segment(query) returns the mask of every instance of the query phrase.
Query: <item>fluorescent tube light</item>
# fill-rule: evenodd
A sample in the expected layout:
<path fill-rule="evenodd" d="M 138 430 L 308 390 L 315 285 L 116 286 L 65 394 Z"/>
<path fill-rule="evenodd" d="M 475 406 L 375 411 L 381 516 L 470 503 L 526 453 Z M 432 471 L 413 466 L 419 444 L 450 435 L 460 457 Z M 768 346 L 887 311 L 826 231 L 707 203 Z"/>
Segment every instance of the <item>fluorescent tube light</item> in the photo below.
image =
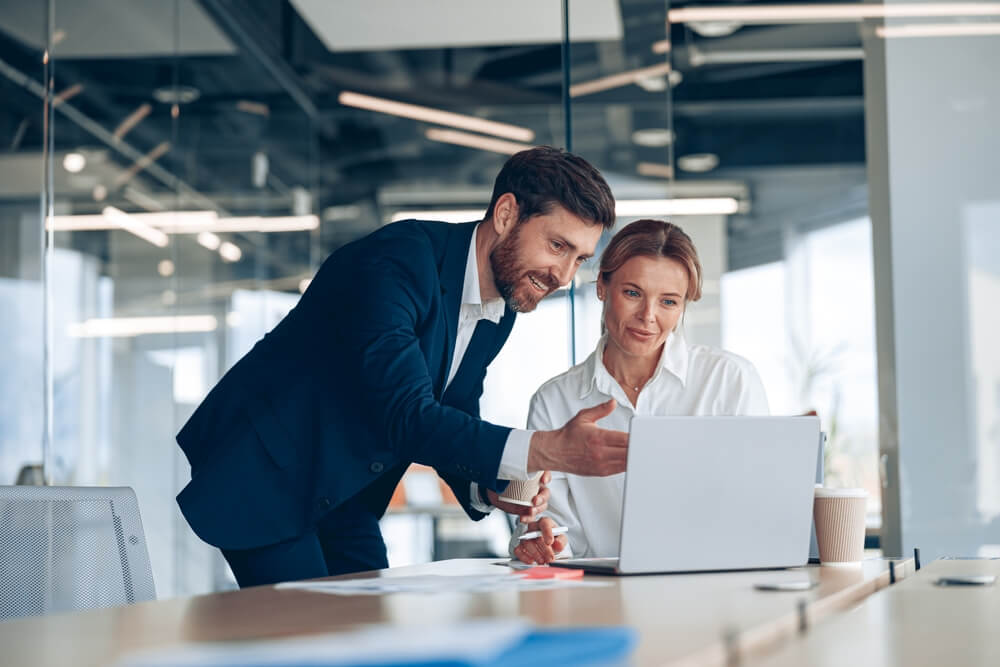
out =
<path fill-rule="evenodd" d="M 532 145 L 477 135 L 459 131 L 434 128 L 428 128 L 424 134 L 430 140 L 458 145 L 488 151 L 509 155 L 534 147 Z"/>
<path fill-rule="evenodd" d="M 112 206 L 108 206 L 103 209 L 103 217 L 110 226 L 120 228 L 131 233 L 156 246 L 161 247 L 167 246 L 169 239 L 165 233 L 140 220 L 137 220 L 128 214 Z"/>
<path fill-rule="evenodd" d="M 517 141 L 529 142 L 534 140 L 535 133 L 530 129 L 467 115 L 370 96 L 350 91 L 342 91 L 338 97 L 339 102 L 344 105 L 413 119 L 497 136 Z"/>
<path fill-rule="evenodd" d="M 319 218 L 315 215 L 303 215 L 301 216 L 262 217 L 255 216 L 219 218 L 212 229 L 219 232 L 278 232 L 309 231 L 319 227 Z M 189 233 L 178 229 L 175 233 Z"/>
<path fill-rule="evenodd" d="M 238 100 L 236 104 L 237 109 L 244 112 L 265 117 L 269 117 L 269 107 L 267 104 L 248 100 Z"/>
<path fill-rule="evenodd" d="M 196 240 L 199 244 L 208 249 L 214 251 L 218 249 L 221 244 L 221 240 L 215 233 L 204 231 L 197 234 Z"/>
<path fill-rule="evenodd" d="M 483 220 L 485 215 L 485 209 L 464 209 L 460 210 L 415 210 L 399 211 L 391 215 L 390 223 L 408 219 L 429 220 L 457 223 Z"/>
<path fill-rule="evenodd" d="M 139 158 L 128 168 L 117 175 L 114 181 L 115 187 L 119 187 L 132 179 L 137 174 L 152 164 L 156 160 L 170 150 L 171 145 L 169 141 L 164 141 Z"/>
<path fill-rule="evenodd" d="M 663 178 L 670 179 L 674 177 L 674 170 L 672 166 L 667 164 L 648 162 L 639 162 L 637 165 L 637 173 L 643 176 Z"/>
<path fill-rule="evenodd" d="M 977 36 L 1000 35 L 1000 23 L 991 22 L 989 23 L 945 24 L 923 24 L 888 26 L 877 26 L 875 32 L 878 37 L 889 38 L 936 37 L 967 36 Z"/>
<path fill-rule="evenodd" d="M 666 54 L 670 52 L 672 47 L 671 41 L 668 39 L 664 39 L 653 43 L 651 49 L 653 53 L 660 54 Z"/>
<path fill-rule="evenodd" d="M 121 139 L 127 133 L 142 121 L 152 110 L 152 106 L 148 103 L 144 103 L 130 114 L 117 126 L 113 132 L 113 136 L 117 139 Z"/>
<path fill-rule="evenodd" d="M 690 215 L 726 215 L 736 213 L 740 207 L 738 201 L 732 197 L 716 197 L 714 198 L 685 198 L 642 200 L 625 200 L 616 202 L 616 215 L 620 217 Z"/>
<path fill-rule="evenodd" d="M 837 4 L 793 5 L 765 5 L 679 8 L 668 11 L 668 23 L 685 23 L 695 21 L 733 21 L 762 24 L 830 22 L 843 22 L 858 21 L 868 18 L 899 17 L 982 16 L 1000 15 L 1000 3 L 966 3 L 959 3 Z"/>
<path fill-rule="evenodd" d="M 570 97 L 578 97 L 595 93 L 636 83 L 641 79 L 670 73 L 671 67 L 669 63 L 660 63 L 660 64 L 628 71 L 576 84 L 570 86 Z"/>
<path fill-rule="evenodd" d="M 218 249 L 219 254 L 223 260 L 230 263 L 239 261 L 242 256 L 242 250 L 236 245 L 228 241 L 226 242 L 222 242 Z"/>
<path fill-rule="evenodd" d="M 53 108 L 65 102 L 79 94 L 84 90 L 84 85 L 77 83 L 70 86 L 54 96 L 52 102 Z"/>
<path fill-rule="evenodd" d="M 214 211 L 163 211 L 156 212 L 128 214 L 130 218 L 169 234 L 195 234 L 201 231 L 210 231 L 222 233 L 243 232 L 278 232 L 309 231 L 319 227 L 319 219 L 316 215 L 267 217 L 256 216 L 219 218 Z M 56 231 L 81 231 L 104 230 L 119 227 L 100 215 L 70 215 L 48 217 L 48 227 Z"/>
<path fill-rule="evenodd" d="M 633 200 L 621 200 L 616 203 L 616 215 L 623 217 L 684 215 L 726 215 L 739 212 L 739 201 L 733 197 L 707 197 L 703 198 L 688 198 Z M 441 210 L 417 210 L 399 211 L 391 215 L 390 221 L 394 222 L 407 219 L 419 219 L 449 222 L 464 222 L 482 220 L 485 214 L 484 209 L 443 209 Z"/>
<path fill-rule="evenodd" d="M 92 318 L 83 322 L 70 324 L 68 328 L 68 335 L 75 338 L 116 337 L 131 337 L 148 334 L 208 332 L 216 330 L 218 324 L 217 317 L 209 315 L 187 315 L 177 316 L 114 318 Z"/>
<path fill-rule="evenodd" d="M 861 48 L 811 48 L 809 49 L 733 50 L 705 51 L 692 49 L 689 56 L 692 66 L 731 64 L 800 62 L 825 62 L 863 60 L 865 51 Z"/>

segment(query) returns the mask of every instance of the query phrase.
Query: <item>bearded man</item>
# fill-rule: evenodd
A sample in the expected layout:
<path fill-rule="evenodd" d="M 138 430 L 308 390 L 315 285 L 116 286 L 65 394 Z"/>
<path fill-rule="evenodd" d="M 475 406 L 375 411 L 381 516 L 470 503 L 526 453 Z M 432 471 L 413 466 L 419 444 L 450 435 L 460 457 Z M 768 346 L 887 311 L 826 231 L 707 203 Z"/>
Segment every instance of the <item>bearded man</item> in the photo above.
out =
<path fill-rule="evenodd" d="M 295 308 L 218 382 L 176 437 L 191 465 L 192 479 L 177 497 L 183 514 L 199 537 L 222 550 L 241 587 L 387 568 L 386 551 L 378 523 L 401 476 L 412 461 L 433 467 L 450 486 L 469 516 L 478 521 L 496 506 L 529 522 L 547 508 L 548 490 L 543 485 L 530 508 L 504 503 L 497 497 L 509 480 L 523 480 L 552 469 L 583 475 L 610 475 L 625 471 L 627 435 L 599 428 L 595 422 L 613 410 L 613 402 L 585 410 L 558 431 L 530 431 L 492 424 L 479 419 L 479 403 L 487 367 L 506 342 L 517 313 L 531 312 L 542 298 L 571 281 L 581 263 L 593 255 L 603 230 L 615 224 L 614 199 L 602 175 L 582 158 L 552 147 L 538 147 L 513 155 L 498 174 L 485 220 L 463 224 L 410 220 L 393 223 L 337 250 L 325 261 Z"/>

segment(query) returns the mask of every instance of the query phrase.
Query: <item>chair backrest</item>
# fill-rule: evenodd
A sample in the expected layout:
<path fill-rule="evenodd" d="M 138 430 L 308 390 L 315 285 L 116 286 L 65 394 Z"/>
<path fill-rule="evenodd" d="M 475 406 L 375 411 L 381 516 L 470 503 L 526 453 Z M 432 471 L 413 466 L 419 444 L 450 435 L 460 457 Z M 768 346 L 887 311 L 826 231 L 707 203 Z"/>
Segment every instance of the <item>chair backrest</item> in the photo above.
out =
<path fill-rule="evenodd" d="M 0 619 L 48 613 L 119 605 L 155 599 L 155 590 L 135 493 L 129 487 L 76 487 L 0 486 Z"/>

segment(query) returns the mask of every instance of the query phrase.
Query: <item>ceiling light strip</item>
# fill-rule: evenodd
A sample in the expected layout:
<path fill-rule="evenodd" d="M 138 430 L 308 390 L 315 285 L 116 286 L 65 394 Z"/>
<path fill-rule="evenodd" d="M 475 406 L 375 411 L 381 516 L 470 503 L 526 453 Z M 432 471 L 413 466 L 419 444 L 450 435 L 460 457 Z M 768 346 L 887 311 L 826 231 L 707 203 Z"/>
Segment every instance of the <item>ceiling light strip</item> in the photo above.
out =
<path fill-rule="evenodd" d="M 206 231 L 198 232 L 196 239 L 199 244 L 212 251 L 216 251 L 221 244 L 220 238 L 214 233 Z"/>
<path fill-rule="evenodd" d="M 151 165 L 160 157 L 170 150 L 171 145 L 169 141 L 164 141 L 145 154 L 138 158 L 130 167 L 119 174 L 114 181 L 114 187 L 120 187 L 132 179 L 137 174 Z"/>
<path fill-rule="evenodd" d="M 776 24 L 783 23 L 838 22 L 857 21 L 869 18 L 904 17 L 983 16 L 1000 15 L 1000 3 L 929 3 L 872 4 L 862 3 L 849 4 L 781 5 L 766 5 L 680 8 L 668 10 L 668 23 L 682 23 L 702 21 L 734 21 L 744 23 Z"/>
<path fill-rule="evenodd" d="M 877 26 L 875 32 L 878 37 L 887 38 L 941 37 L 966 36 L 979 36 L 1000 35 L 1000 23 L 973 23 L 968 24 L 924 24 L 889 26 Z"/>
<path fill-rule="evenodd" d="M 342 91 L 337 99 L 343 105 L 462 129 L 501 137 L 517 141 L 529 142 L 534 140 L 535 133 L 530 129 L 477 117 L 370 96 L 350 91 Z"/>
<path fill-rule="evenodd" d="M 515 142 L 472 134 L 455 130 L 450 130 L 435 128 L 431 128 L 425 131 L 425 136 L 430 140 L 509 155 L 534 147 L 530 144 Z"/>
<path fill-rule="evenodd" d="M 242 257 L 242 251 L 238 246 L 231 242 L 226 241 L 221 244 L 218 249 L 218 253 L 223 260 L 230 263 L 239 261 Z"/>
<path fill-rule="evenodd" d="M 54 96 L 52 103 L 53 107 L 58 106 L 79 94 L 84 90 L 84 85 L 77 83 L 70 86 Z"/>
<path fill-rule="evenodd" d="M 485 209 L 457 209 L 455 210 L 412 210 L 398 211 L 391 216 L 390 221 L 395 222 L 409 219 L 438 221 L 454 223 L 477 221 L 484 219 L 485 213 Z"/>
<path fill-rule="evenodd" d="M 708 197 L 690 198 L 630 200 L 616 201 L 616 215 L 622 217 L 689 215 L 727 215 L 737 213 L 740 207 L 739 201 L 734 197 Z M 435 220 L 449 222 L 465 222 L 483 219 L 484 209 L 441 209 L 439 210 L 405 210 L 394 213 L 389 220 L 393 222 L 409 219 Z"/>
<path fill-rule="evenodd" d="M 864 50 L 860 48 L 836 48 L 820 49 L 811 49 L 742 50 L 738 51 L 692 51 L 689 56 L 692 66 L 758 63 L 807 62 L 826 62 L 860 60 L 864 60 Z"/>
<path fill-rule="evenodd" d="M 576 84 L 570 86 L 570 97 L 578 97 L 595 93 L 636 83 L 640 79 L 656 76 L 662 76 L 670 73 L 671 67 L 669 63 L 660 63 L 660 64 L 628 71 Z"/>
<path fill-rule="evenodd" d="M 641 200 L 624 200 L 616 202 L 616 215 L 623 217 L 687 215 L 726 215 L 738 212 L 740 203 L 734 197 L 711 197 L 709 198 L 684 198 Z"/>
<path fill-rule="evenodd" d="M 666 54 L 670 52 L 672 47 L 670 39 L 664 39 L 653 43 L 651 47 L 652 52 L 658 54 Z"/>
<path fill-rule="evenodd" d="M 644 176 L 670 179 L 674 178 L 674 170 L 672 166 L 667 164 L 648 162 L 639 162 L 636 168 L 638 174 Z"/>
<path fill-rule="evenodd" d="M 170 241 L 164 232 L 149 225 L 112 206 L 103 208 L 103 216 L 111 226 L 120 228 L 158 247 L 166 247 Z"/>
<path fill-rule="evenodd" d="M 319 227 L 319 218 L 314 215 L 297 216 L 263 217 L 256 216 L 219 218 L 213 211 L 165 211 L 163 212 L 126 214 L 132 219 L 168 234 L 195 234 L 202 231 L 208 231 L 224 233 L 243 232 L 259 232 L 263 233 L 280 232 L 309 231 Z M 121 227 L 102 215 L 71 215 L 48 217 L 47 227 L 55 231 L 90 231 L 114 229 Z"/>
<path fill-rule="evenodd" d="M 180 315 L 175 316 L 119 318 L 93 318 L 82 322 L 70 324 L 68 328 L 69 336 L 76 338 L 119 337 L 131 337 L 148 334 L 187 333 L 212 332 L 219 326 L 216 316 L 206 315 Z"/>
<path fill-rule="evenodd" d="M 137 125 L 147 116 L 152 112 L 152 106 L 148 103 L 144 103 L 125 118 L 115 129 L 112 134 L 115 139 L 120 140 L 132 129 Z"/>

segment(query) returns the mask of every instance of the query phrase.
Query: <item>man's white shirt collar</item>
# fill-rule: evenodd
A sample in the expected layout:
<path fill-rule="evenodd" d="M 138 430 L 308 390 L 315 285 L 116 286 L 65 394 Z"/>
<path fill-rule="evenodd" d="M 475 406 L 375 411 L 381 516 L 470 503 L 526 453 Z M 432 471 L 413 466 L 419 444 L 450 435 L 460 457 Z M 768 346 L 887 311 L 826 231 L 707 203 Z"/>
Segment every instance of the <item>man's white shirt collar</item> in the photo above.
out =
<path fill-rule="evenodd" d="M 468 254 L 461 305 L 462 318 L 486 319 L 496 324 L 500 321 L 504 314 L 505 306 L 503 298 L 499 297 L 483 302 L 481 296 L 477 252 L 477 239 L 481 223 L 477 226 L 473 235 Z"/>
<path fill-rule="evenodd" d="M 659 381 L 664 372 L 676 377 L 684 388 L 687 380 L 689 357 L 689 349 L 682 333 L 679 329 L 668 335 L 661 353 L 657 369 L 645 386 L 648 386 Z M 617 382 L 603 364 L 603 354 L 608 341 L 608 336 L 606 332 L 599 341 L 586 366 L 587 372 L 581 385 L 580 399 L 584 399 L 595 389 L 606 395 L 611 395 L 613 386 L 617 386 Z"/>

